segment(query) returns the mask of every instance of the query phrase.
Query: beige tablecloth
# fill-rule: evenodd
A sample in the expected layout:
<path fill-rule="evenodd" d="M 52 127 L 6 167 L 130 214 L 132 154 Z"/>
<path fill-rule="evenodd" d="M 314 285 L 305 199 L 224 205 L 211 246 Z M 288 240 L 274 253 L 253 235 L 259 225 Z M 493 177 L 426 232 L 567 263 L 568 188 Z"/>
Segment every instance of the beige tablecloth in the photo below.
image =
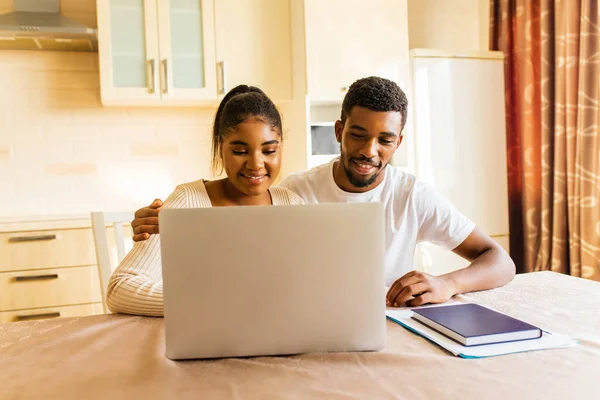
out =
<path fill-rule="evenodd" d="M 24 322 L 0 325 L 0 399 L 180 399 L 297 399 L 302 398 L 333 399 L 583 399 L 600 399 L 600 283 L 544 272 L 519 275 L 507 287 L 457 298 L 485 304 L 548 329 L 570 335 L 581 342 L 577 347 L 471 360 L 454 357 L 424 339 L 388 320 L 388 344 L 383 352 L 367 353 L 314 354 L 297 356 L 174 362 L 164 357 L 163 319 L 114 315 Z"/>

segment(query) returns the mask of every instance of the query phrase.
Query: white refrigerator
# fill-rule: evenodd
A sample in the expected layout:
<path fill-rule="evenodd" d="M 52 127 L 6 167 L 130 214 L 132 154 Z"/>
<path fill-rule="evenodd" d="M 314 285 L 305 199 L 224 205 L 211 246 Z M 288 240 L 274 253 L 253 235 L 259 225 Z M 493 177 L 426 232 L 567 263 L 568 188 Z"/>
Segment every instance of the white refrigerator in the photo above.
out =
<path fill-rule="evenodd" d="M 502 52 L 484 52 L 452 53 L 427 49 L 413 49 L 411 53 L 412 101 L 410 116 L 413 120 L 414 172 L 417 177 L 435 187 L 459 209 L 508 251 L 509 245 L 508 202 L 503 57 Z M 416 268 L 438 275 L 467 266 L 469 262 L 448 251 L 443 251 L 430 243 L 423 243 L 418 246 L 415 256 Z"/>

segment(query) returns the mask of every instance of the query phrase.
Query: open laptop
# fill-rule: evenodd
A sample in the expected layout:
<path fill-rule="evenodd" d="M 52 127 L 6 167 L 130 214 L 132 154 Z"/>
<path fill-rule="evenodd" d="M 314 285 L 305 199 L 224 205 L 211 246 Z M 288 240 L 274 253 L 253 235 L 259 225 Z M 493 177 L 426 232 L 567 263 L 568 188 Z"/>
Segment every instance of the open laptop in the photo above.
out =
<path fill-rule="evenodd" d="M 162 259 L 166 346 L 166 356 L 171 359 L 216 358 L 296 354 L 314 352 L 372 351 L 383 349 L 385 342 L 384 221 L 382 203 L 356 203 L 291 206 L 257 206 L 190 209 L 164 209 L 159 217 Z"/>

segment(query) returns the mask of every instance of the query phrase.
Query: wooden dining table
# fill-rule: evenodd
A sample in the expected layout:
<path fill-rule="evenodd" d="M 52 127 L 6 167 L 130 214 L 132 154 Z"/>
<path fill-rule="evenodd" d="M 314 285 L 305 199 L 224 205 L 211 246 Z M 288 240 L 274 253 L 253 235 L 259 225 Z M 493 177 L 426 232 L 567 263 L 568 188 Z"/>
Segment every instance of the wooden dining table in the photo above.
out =
<path fill-rule="evenodd" d="M 480 359 L 463 359 L 454 356 L 432 343 L 391 321 L 387 321 L 387 344 L 383 351 L 373 352 L 304 354 L 292 356 L 219 359 L 215 360 L 173 361 L 166 358 L 163 319 L 115 314 L 0 324 L 0 399 L 102 399 L 467 399 L 600 399 L 600 283 L 549 272 L 520 274 L 507 286 L 492 290 L 456 296 L 455 300 L 484 304 L 548 330 L 565 334 L 577 340 L 579 345 L 570 348 L 535 351 Z"/>

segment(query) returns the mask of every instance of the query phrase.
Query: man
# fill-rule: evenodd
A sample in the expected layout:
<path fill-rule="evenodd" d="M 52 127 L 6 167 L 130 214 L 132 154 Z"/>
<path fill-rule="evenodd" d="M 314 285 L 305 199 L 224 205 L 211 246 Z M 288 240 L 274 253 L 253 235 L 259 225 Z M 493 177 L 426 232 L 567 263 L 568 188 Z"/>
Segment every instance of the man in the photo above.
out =
<path fill-rule="evenodd" d="M 335 124 L 335 134 L 341 149 L 341 156 L 327 164 L 288 177 L 279 185 L 294 191 L 308 203 L 355 202 L 380 202 L 384 204 L 386 219 L 386 284 L 390 286 L 386 298 L 387 306 L 417 306 L 428 303 L 443 303 L 456 294 L 489 289 L 504 285 L 514 278 L 515 266 L 509 256 L 501 247 L 432 188 L 388 163 L 402 142 L 408 107 L 405 93 L 393 82 L 382 78 L 370 77 L 356 81 L 349 89 L 343 101 L 341 117 Z M 416 244 L 423 241 L 431 242 L 452 251 L 471 262 L 467 268 L 439 276 L 434 276 L 413 270 L 413 260 Z M 156 200 L 151 206 L 138 210 L 132 224 L 136 241 L 147 239 L 151 233 L 158 233 L 158 213 L 163 202 Z M 356 226 L 356 234 L 361 235 L 360 226 Z"/>

